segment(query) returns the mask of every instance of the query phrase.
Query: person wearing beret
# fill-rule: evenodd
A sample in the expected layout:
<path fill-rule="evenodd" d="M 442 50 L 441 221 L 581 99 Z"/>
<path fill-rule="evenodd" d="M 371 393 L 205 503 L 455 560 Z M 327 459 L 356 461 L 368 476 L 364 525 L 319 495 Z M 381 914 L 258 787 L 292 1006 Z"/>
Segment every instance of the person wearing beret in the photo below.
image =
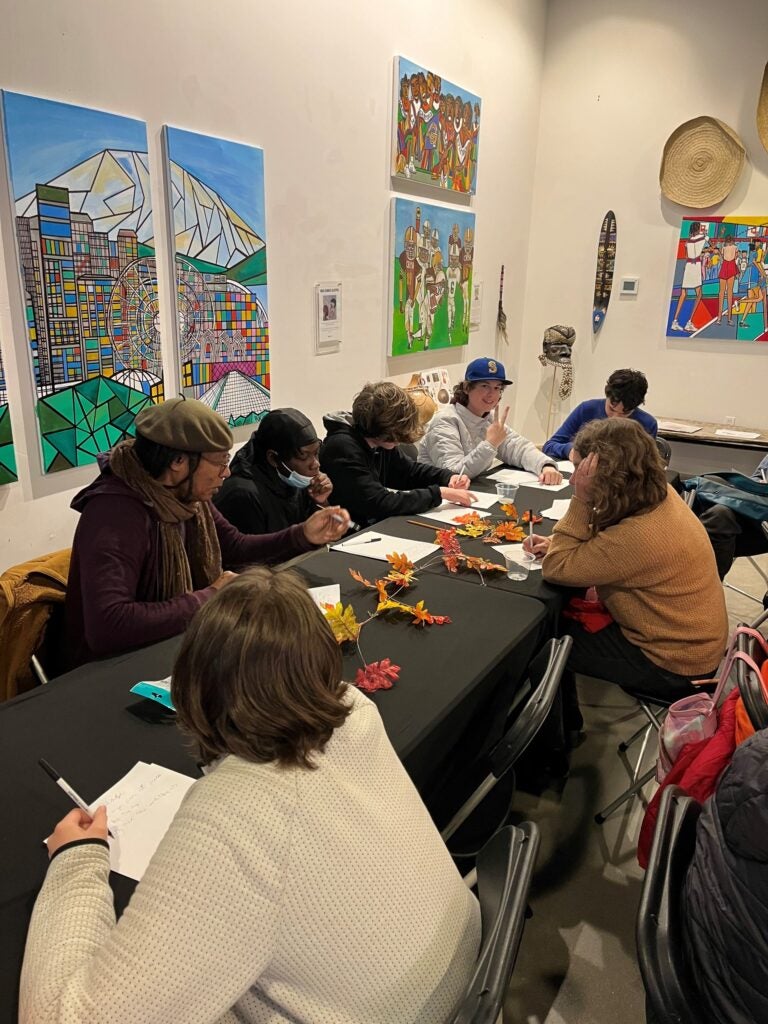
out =
<path fill-rule="evenodd" d="M 229 474 L 229 452 L 234 441 L 230 428 L 219 415 L 201 402 L 177 398 L 143 409 L 135 419 L 136 437 L 120 442 L 107 454 L 99 457 L 100 473 L 96 480 L 76 495 L 71 507 L 81 514 L 74 538 L 64 614 L 62 668 L 70 669 L 96 658 L 105 657 L 180 634 L 201 605 L 237 575 L 233 570 L 255 562 L 278 563 L 340 538 L 350 527 L 346 511 L 330 507 L 318 511 L 305 522 L 271 534 L 247 537 L 230 524 L 214 506 L 211 500 Z"/>
<path fill-rule="evenodd" d="M 237 454 L 230 465 L 231 473 L 213 499 L 215 505 L 228 521 L 243 533 L 258 534 L 277 531 L 305 521 L 318 507 L 327 505 L 332 489 L 331 480 L 320 470 L 319 455 L 320 443 L 312 422 L 299 410 L 284 407 L 267 413 L 249 440 Z"/>
<path fill-rule="evenodd" d="M 418 460 L 455 472 L 466 472 L 470 479 L 490 469 L 495 459 L 536 474 L 542 483 L 553 484 L 562 482 L 562 477 L 553 461 L 531 442 L 506 425 L 508 409 L 500 410 L 500 403 L 505 387 L 512 383 L 506 376 L 503 364 L 493 359 L 482 357 L 470 362 L 466 369 L 464 380 L 455 386 L 450 410 L 432 420 L 418 448 Z"/>

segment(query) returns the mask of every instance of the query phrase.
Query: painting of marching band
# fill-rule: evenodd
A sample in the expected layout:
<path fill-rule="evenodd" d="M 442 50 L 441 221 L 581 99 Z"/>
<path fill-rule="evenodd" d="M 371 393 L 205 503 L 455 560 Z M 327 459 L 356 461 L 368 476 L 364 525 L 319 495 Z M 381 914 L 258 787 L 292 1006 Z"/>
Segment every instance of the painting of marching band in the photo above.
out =
<path fill-rule="evenodd" d="M 475 194 L 476 185 L 481 106 L 480 97 L 401 57 L 395 59 L 396 131 L 392 175 L 457 193 Z"/>
<path fill-rule="evenodd" d="M 392 198 L 392 257 L 393 277 L 392 340 L 391 355 L 396 356 L 433 349 L 461 346 L 468 344 L 474 245 L 475 217 L 473 213 L 397 198 Z"/>

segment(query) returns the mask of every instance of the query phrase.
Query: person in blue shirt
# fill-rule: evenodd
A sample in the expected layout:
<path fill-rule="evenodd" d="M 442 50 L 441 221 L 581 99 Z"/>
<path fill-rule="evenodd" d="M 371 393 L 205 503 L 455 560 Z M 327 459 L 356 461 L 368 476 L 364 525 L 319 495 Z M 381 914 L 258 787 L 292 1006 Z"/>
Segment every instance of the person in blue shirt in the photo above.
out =
<path fill-rule="evenodd" d="M 543 445 L 542 452 L 557 460 L 571 459 L 572 442 L 582 426 L 593 420 L 617 417 L 630 418 L 636 421 L 651 437 L 656 438 L 658 426 L 656 419 L 639 408 L 644 402 L 648 386 L 647 379 L 642 372 L 631 369 L 619 369 L 610 374 L 605 387 L 605 399 L 600 398 L 584 401 L 571 412 L 561 426 Z"/>

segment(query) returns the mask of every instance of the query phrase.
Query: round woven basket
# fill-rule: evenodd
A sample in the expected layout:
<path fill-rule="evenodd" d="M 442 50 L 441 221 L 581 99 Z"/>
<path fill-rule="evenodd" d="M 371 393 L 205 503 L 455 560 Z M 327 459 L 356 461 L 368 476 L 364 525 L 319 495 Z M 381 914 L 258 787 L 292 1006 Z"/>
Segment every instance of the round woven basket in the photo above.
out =
<path fill-rule="evenodd" d="M 768 64 L 766 64 L 763 77 L 757 108 L 756 117 L 758 134 L 764 148 L 768 151 Z"/>
<path fill-rule="evenodd" d="M 722 202 L 730 193 L 742 171 L 745 159 L 745 149 L 737 134 L 727 125 L 713 117 L 700 116 L 682 124 L 672 133 L 665 144 L 660 171 L 660 185 L 662 193 L 673 202 L 693 208 L 706 208 Z"/>

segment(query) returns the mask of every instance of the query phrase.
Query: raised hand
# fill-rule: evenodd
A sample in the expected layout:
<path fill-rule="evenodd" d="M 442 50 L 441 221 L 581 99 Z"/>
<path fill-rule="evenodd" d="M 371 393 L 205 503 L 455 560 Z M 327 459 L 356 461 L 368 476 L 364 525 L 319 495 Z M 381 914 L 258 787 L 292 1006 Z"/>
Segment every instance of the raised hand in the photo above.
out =
<path fill-rule="evenodd" d="M 497 406 L 495 412 L 492 416 L 491 421 L 487 429 L 485 439 L 496 448 L 502 443 L 506 436 L 506 422 L 509 412 L 509 407 L 505 407 L 502 414 L 501 406 Z"/>

